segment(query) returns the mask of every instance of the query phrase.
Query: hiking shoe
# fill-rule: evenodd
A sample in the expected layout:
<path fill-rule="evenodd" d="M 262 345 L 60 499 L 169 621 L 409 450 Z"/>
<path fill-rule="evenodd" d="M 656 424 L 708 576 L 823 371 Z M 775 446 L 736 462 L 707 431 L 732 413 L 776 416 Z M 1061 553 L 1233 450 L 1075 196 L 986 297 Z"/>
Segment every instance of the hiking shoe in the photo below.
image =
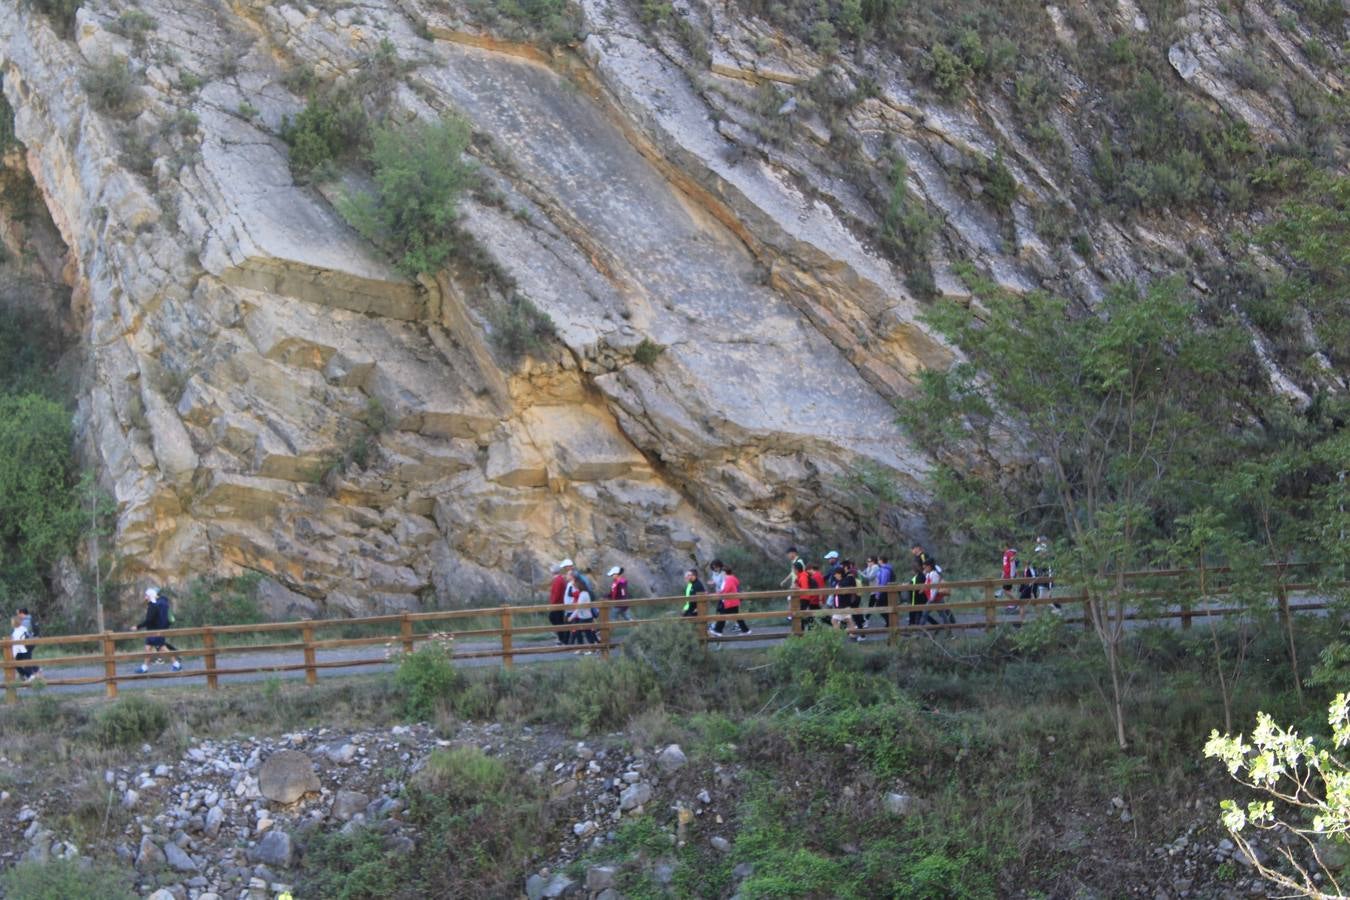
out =
<path fill-rule="evenodd" d="M 134 670 L 138 674 L 147 674 L 148 670 L 147 664 L 143 663 Z"/>
<path fill-rule="evenodd" d="M 180 660 L 175 660 L 171 667 L 173 671 L 180 671 L 182 668 L 182 664 Z"/>
<path fill-rule="evenodd" d="M 741 632 L 742 635 L 749 635 L 753 633 L 751 628 L 747 628 L 742 631 Z"/>

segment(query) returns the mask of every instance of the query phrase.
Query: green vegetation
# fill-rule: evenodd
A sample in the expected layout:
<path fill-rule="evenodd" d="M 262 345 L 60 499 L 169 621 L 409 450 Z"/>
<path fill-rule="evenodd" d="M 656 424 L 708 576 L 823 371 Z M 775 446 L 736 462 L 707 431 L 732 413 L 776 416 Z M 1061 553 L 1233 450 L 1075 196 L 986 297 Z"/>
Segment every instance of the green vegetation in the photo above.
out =
<path fill-rule="evenodd" d="M 82 5 L 81 0 L 26 0 L 29 6 L 50 18 L 55 29 L 68 35 L 73 29 L 76 14 Z"/>
<path fill-rule="evenodd" d="M 398 269 L 406 275 L 435 274 L 449 262 L 459 241 L 455 227 L 459 197 L 476 176 L 476 168 L 464 155 L 470 139 L 468 126 L 460 119 L 448 117 L 434 123 L 420 122 L 400 127 L 377 128 L 373 133 L 369 157 L 375 191 L 348 196 L 339 208 L 352 225 L 375 244 L 390 249 Z"/>
<path fill-rule="evenodd" d="M 0 157 L 19 145 L 14 131 L 14 112 L 3 91 L 4 79 L 0 77 Z"/>
<path fill-rule="evenodd" d="M 920 297 L 933 297 L 936 293 L 936 287 L 928 255 L 931 238 L 937 224 L 920 203 L 911 198 L 906 182 L 907 166 L 904 160 L 898 157 L 892 162 L 889 179 L 889 196 L 884 212 L 880 234 L 880 248 L 905 272 L 905 284 Z"/>
<path fill-rule="evenodd" d="M 65 860 L 54 859 L 44 862 L 22 862 L 0 875 L 0 888 L 7 900 L 69 900 L 76 897 L 99 898 L 103 900 L 134 900 L 138 896 L 132 889 L 135 879 L 134 873 L 104 865 L 86 866 L 78 860 Z"/>
<path fill-rule="evenodd" d="M 555 328 L 551 318 L 522 293 L 512 290 L 504 300 L 491 308 L 489 319 L 491 327 L 489 336 L 496 348 L 509 359 L 513 360 L 540 351 L 555 333 Z"/>
<path fill-rule="evenodd" d="M 329 175 L 329 168 L 334 161 L 355 158 L 367 142 L 368 120 L 359 100 L 352 92 L 339 90 L 320 94 L 312 94 L 306 108 L 293 120 L 285 119 L 280 134 L 290 149 L 290 162 L 292 170 L 298 177 L 322 180 Z"/>
<path fill-rule="evenodd" d="M 1235 737 L 1213 731 L 1204 749 L 1205 757 L 1220 759 L 1236 781 L 1263 799 L 1253 800 L 1244 806 L 1232 800 L 1222 800 L 1223 822 L 1234 840 L 1267 880 L 1303 896 L 1324 896 L 1321 884 L 1336 886 L 1336 871 L 1342 867 L 1325 858 L 1332 852 L 1343 857 L 1350 839 L 1350 769 L 1339 755 L 1350 743 L 1350 702 L 1342 692 L 1331 701 L 1327 721 L 1332 733 L 1325 744 L 1277 725 L 1271 716 L 1260 713 L 1249 744 L 1241 734 Z M 1274 836 L 1280 859 L 1271 864 L 1251 851 L 1253 832 Z M 1319 847 L 1317 867 L 1304 866 L 1295 853 L 1287 849 L 1290 845 L 1301 848 L 1304 844 Z"/>
<path fill-rule="evenodd" d="M 90 67 L 81 78 L 81 84 L 94 108 L 101 112 L 118 118 L 129 117 L 134 110 L 137 98 L 137 83 L 127 59 L 113 57 L 104 62 Z"/>
<path fill-rule="evenodd" d="M 107 25 L 107 30 L 131 40 L 137 47 L 143 49 L 146 44 L 149 33 L 157 29 L 158 25 L 153 17 L 138 9 L 129 9 L 123 11 L 117 19 Z"/>
<path fill-rule="evenodd" d="M 546 47 L 572 45 L 584 39 L 583 20 L 579 9 L 567 0 L 469 0 L 468 7 L 484 24 L 497 28 L 508 38 L 516 40 L 536 40 Z"/>
<path fill-rule="evenodd" d="M 132 694 L 98 710 L 92 724 L 92 735 L 96 743 L 105 747 L 131 747 L 156 740 L 169 725 L 169 710 L 160 703 L 139 694 Z"/>
<path fill-rule="evenodd" d="M 453 666 L 452 649 L 443 642 L 432 641 L 414 652 L 403 656 L 399 662 L 395 680 L 403 696 L 403 708 L 405 716 L 414 721 L 428 721 L 434 719 L 439 711 L 459 694 L 463 687 L 464 675 Z"/>
<path fill-rule="evenodd" d="M 633 355 L 634 361 L 641 365 L 648 366 L 652 365 L 666 349 L 664 345 L 656 343 L 649 338 L 644 337 L 635 349 Z"/>
<path fill-rule="evenodd" d="M 38 393 L 0 394 L 0 555 L 4 568 L 0 583 L 10 598 L 38 593 L 53 564 L 71 550 L 83 524 L 76 491 L 77 473 L 71 451 L 73 438 L 70 413 L 63 405 Z"/>
<path fill-rule="evenodd" d="M 332 833 L 316 837 L 307 848 L 305 874 L 300 886 L 301 895 L 349 900 L 375 900 L 450 895 L 467 898 L 507 896 L 518 882 L 517 872 L 548 838 L 548 826 L 552 824 L 540 785 L 473 746 L 434 751 L 407 790 L 408 818 L 423 831 L 418 854 L 398 857 L 385 854 L 383 834 L 371 826 L 348 834 Z"/>
<path fill-rule="evenodd" d="M 177 627 L 186 628 L 221 625 L 254 624 L 265 620 L 257 595 L 261 575 L 253 573 L 247 575 L 224 578 L 197 578 L 188 584 L 181 598 L 173 597 L 173 605 Z"/>

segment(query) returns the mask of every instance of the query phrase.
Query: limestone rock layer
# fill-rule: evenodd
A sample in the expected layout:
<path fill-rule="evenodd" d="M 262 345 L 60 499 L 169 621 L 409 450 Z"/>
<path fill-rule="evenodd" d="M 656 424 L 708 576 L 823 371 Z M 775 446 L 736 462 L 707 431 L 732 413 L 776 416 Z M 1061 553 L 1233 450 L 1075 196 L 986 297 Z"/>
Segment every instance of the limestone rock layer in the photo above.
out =
<path fill-rule="evenodd" d="M 153 24 L 134 33 L 125 26 L 126 3 L 86 2 L 68 34 L 24 3 L 0 2 L 0 71 L 28 168 L 69 251 L 64 271 L 86 362 L 78 415 L 82 447 L 117 501 L 116 545 L 127 581 L 262 571 L 280 613 L 355 614 L 537 596 L 551 560 L 574 555 L 597 569 L 622 563 L 641 590 L 669 591 L 686 565 L 731 541 L 769 549 L 786 540 L 849 534 L 858 522 L 844 479 L 871 470 L 900 486 L 900 524 L 919 528 L 927 464 L 895 424 L 893 405 L 923 367 L 948 361 L 950 351 L 925 332 L 904 274 L 859 235 L 870 214 L 841 180 L 804 158 L 736 153 L 744 123 L 714 99 L 765 81 L 804 84 L 821 66 L 809 53 L 764 55 L 763 35 L 717 3 L 704 7 L 722 38 L 700 83 L 618 3 L 582 0 L 585 42 L 554 52 L 499 40 L 442 4 L 376 0 L 358 5 L 144 0 L 134 7 Z M 408 280 L 340 218 L 332 200 L 344 187 L 297 184 L 280 130 L 306 103 L 295 73 L 307 69 L 324 82 L 351 78 L 377 54 L 401 61 L 378 110 L 394 122 L 456 113 L 472 126 L 476 159 L 490 192 L 465 199 L 461 226 L 478 253 L 435 278 Z M 856 113 L 867 153 L 879 134 L 909 150 L 913 185 L 945 216 L 948 237 L 933 266 L 940 291 L 962 292 L 946 261 L 953 243 L 1009 288 L 1038 287 L 1053 264 L 1027 218 L 1056 195 L 1032 156 L 1009 160 L 1019 188 L 1010 231 L 955 195 L 943 154 L 993 153 L 987 124 L 951 111 L 920 119 L 899 73 Z M 521 361 L 507 357 L 496 338 L 507 285 L 550 317 L 557 333 Z M 1149 258 L 1123 249 L 1126 235 L 1107 230 L 1101 268 L 1073 267 L 1067 282 L 1090 298 L 1109 277 L 1134 274 Z M 129 110 L 99 110 L 87 73 L 125 59 L 135 82 Z M 1182 45 L 1183 77 L 1206 89 L 1206 45 Z M 1264 109 L 1247 109 L 1257 126 L 1278 128 Z"/>

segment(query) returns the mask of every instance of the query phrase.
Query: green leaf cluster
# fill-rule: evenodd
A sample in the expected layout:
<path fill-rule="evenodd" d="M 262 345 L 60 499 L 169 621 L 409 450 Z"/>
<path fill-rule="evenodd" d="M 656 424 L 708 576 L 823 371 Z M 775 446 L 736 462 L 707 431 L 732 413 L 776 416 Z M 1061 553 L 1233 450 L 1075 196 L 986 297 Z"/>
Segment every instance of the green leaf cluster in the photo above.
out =
<path fill-rule="evenodd" d="M 464 156 L 471 135 L 464 120 L 448 116 L 436 122 L 419 122 L 399 127 L 379 127 L 373 132 L 369 160 L 372 166 L 373 192 L 348 195 L 338 207 L 354 228 L 378 245 L 388 248 L 394 256 L 396 268 L 408 276 L 433 275 L 446 266 L 459 244 L 455 227 L 459 198 L 476 176 L 476 166 Z"/>

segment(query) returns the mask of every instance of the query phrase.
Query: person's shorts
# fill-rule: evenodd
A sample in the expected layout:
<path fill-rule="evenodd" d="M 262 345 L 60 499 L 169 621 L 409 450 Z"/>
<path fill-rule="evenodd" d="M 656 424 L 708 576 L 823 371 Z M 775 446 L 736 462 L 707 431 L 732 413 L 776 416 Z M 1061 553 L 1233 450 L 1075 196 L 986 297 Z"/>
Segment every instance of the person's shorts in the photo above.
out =
<path fill-rule="evenodd" d="M 145 643 L 149 646 L 157 648 L 162 648 L 165 643 L 165 638 L 161 636 L 162 637 L 147 637 Z"/>

